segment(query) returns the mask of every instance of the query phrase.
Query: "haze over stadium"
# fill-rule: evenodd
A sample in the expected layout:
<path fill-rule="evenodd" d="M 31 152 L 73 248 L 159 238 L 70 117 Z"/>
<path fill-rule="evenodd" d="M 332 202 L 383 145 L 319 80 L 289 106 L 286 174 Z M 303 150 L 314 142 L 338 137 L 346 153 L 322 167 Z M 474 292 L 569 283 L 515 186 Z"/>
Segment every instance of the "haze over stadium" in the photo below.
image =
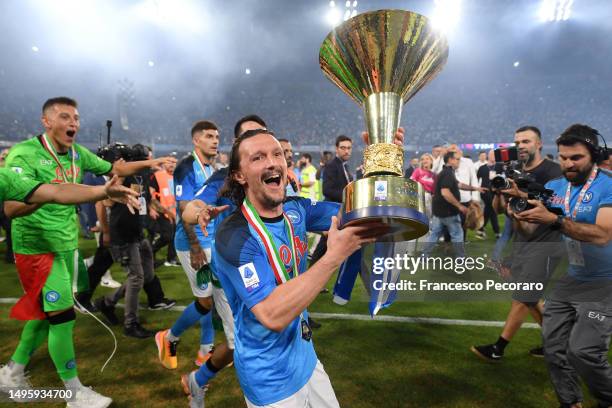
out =
<path fill-rule="evenodd" d="M 512 132 L 519 124 L 538 123 L 544 135 L 546 153 L 553 150 L 552 142 L 566 124 L 581 121 L 591 124 L 605 135 L 612 129 L 608 113 L 612 100 L 612 78 L 609 74 L 612 56 L 610 8 L 606 1 L 587 0 L 568 2 L 568 20 L 547 21 L 546 1 L 450 1 L 454 8 L 449 12 L 443 1 L 352 1 L 347 9 L 344 2 L 313 1 L 295 2 L 273 1 L 208 2 L 155 0 L 145 1 L 8 1 L 0 3 L 0 21 L 6 34 L 0 40 L 4 57 L 0 63 L 0 90 L 5 99 L 0 108 L 0 142 L 14 142 L 37 132 L 38 104 L 48 94 L 70 94 L 80 101 L 83 124 L 78 140 L 91 148 L 97 145 L 107 119 L 114 120 L 113 140 L 152 144 L 160 153 L 188 149 L 184 134 L 196 117 L 204 115 L 216 118 L 221 128 L 221 150 L 228 150 L 232 121 L 256 107 L 280 136 L 294 139 L 294 151 L 327 151 L 338 134 L 357 135 L 364 125 L 361 110 L 325 79 L 318 66 L 318 46 L 331 27 L 330 13 L 341 21 L 346 10 L 362 12 L 382 8 L 410 9 L 432 17 L 438 26 L 449 35 L 450 59 L 440 76 L 408 103 L 401 120 L 406 129 L 408 150 L 427 150 L 434 144 L 450 141 L 468 143 L 511 141 Z"/>

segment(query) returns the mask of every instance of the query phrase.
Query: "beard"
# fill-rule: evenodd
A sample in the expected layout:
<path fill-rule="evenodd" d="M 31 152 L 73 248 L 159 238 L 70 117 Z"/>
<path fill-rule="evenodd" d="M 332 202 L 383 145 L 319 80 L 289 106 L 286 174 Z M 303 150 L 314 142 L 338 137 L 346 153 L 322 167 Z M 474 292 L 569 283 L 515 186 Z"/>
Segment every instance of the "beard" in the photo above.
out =
<path fill-rule="evenodd" d="M 581 185 L 585 183 L 590 175 L 594 166 L 592 165 L 582 170 L 571 170 L 576 173 L 571 176 L 568 175 L 568 169 L 563 169 L 563 175 L 571 184 L 576 185 Z"/>
<path fill-rule="evenodd" d="M 281 199 L 271 197 L 265 194 L 264 193 L 263 202 L 264 207 L 268 208 L 269 209 L 273 209 L 284 203 L 284 202 L 286 198 L 286 190 L 285 190 Z"/>
<path fill-rule="evenodd" d="M 526 151 L 527 157 L 523 163 L 526 166 L 533 164 L 535 157 L 536 153 L 534 152 Z"/>

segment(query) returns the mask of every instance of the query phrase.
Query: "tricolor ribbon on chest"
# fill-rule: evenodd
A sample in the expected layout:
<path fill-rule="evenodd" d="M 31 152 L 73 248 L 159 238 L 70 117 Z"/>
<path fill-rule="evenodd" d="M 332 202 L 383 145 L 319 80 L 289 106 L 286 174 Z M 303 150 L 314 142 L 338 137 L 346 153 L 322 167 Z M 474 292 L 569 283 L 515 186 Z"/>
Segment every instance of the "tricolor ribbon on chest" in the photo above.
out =
<path fill-rule="evenodd" d="M 265 249 L 268 260 L 272 268 L 278 285 L 287 282 L 291 278 L 281 258 L 279 248 L 277 247 L 271 234 L 250 201 L 246 197 L 241 207 L 242 212 L 250 226 L 256 233 Z M 291 246 L 291 255 L 294 268 L 294 277 L 298 274 L 299 267 L 296 255 L 297 255 L 295 244 L 295 234 L 293 226 L 287 215 L 283 211 L 283 217 L 286 234 Z"/>
<path fill-rule="evenodd" d="M 62 173 L 62 177 L 65 183 L 76 183 L 76 179 L 77 175 L 75 159 L 76 157 L 76 152 L 74 146 L 72 146 L 70 151 L 71 155 L 71 165 L 70 169 L 72 174 L 72 181 L 68 181 L 68 175 L 66 171 L 60 161 L 55 149 L 49 140 L 45 132 L 42 136 L 41 140 L 44 148 L 51 156 L 58 166 Z"/>
<path fill-rule="evenodd" d="M 193 152 L 192 150 L 192 155 L 194 159 L 199 166 L 201 170 L 204 175 L 206 180 L 211 176 L 213 172 L 210 168 L 210 166 L 207 167 L 209 167 L 209 171 L 207 173 L 206 168 L 206 167 L 202 162 L 196 153 L 195 149 Z"/>

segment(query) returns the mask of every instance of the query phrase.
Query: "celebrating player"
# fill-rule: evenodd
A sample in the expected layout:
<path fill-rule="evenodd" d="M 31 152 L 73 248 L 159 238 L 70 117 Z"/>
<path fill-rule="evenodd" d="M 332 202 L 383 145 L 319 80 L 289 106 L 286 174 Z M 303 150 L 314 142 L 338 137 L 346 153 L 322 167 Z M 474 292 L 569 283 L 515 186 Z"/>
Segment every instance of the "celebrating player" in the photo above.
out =
<path fill-rule="evenodd" d="M 28 384 L 23 371 L 35 349 L 47 338 L 49 352 L 59 375 L 66 387 L 75 390 L 75 399 L 68 403 L 68 407 L 106 407 L 113 401 L 82 385 L 78 377 L 73 340 L 73 330 L 75 317 L 72 287 L 77 256 L 78 232 L 75 207 L 52 204 L 44 205 L 7 202 L 4 210 L 13 217 L 21 216 L 13 221 L 12 235 L 17 269 L 26 294 L 11 310 L 11 317 L 26 321 L 20 341 L 8 367 L 8 377 L 13 385 Z M 118 161 L 112 164 L 96 156 L 85 148 L 74 142 L 81 124 L 76 101 L 68 97 L 58 97 L 47 100 L 43 105 L 41 121 L 46 132 L 14 146 L 7 157 L 6 166 L 16 172 L 38 182 L 55 184 L 79 183 L 85 170 L 99 175 L 111 172 L 119 176 L 125 176 L 176 159 L 166 158 L 136 162 Z M 38 302 L 42 294 L 42 304 Z"/>

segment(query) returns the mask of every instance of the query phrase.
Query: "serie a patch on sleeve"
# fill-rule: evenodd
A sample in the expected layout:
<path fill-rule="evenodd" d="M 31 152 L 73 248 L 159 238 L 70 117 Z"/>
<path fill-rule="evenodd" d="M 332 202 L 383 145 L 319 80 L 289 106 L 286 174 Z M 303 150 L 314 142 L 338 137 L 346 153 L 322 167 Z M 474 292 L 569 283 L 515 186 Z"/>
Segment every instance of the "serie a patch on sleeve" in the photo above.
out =
<path fill-rule="evenodd" d="M 250 292 L 258 287 L 260 280 L 254 265 L 251 261 L 250 263 L 243 265 L 238 268 L 244 285 L 247 291 Z"/>

